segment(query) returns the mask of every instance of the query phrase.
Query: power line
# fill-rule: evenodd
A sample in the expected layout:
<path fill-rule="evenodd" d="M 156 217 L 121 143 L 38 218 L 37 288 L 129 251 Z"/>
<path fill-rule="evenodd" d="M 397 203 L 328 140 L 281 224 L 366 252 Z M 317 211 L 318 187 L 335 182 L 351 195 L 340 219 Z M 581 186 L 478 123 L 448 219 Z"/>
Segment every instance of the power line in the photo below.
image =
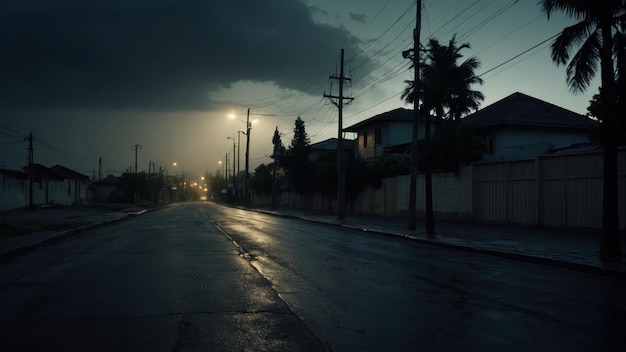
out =
<path fill-rule="evenodd" d="M 553 39 L 562 33 L 560 32 L 556 34 L 529 48 L 507 60 L 496 66 L 476 76 L 477 77 L 479 78 L 490 72 L 491 72 L 503 66 L 521 56 Z"/>

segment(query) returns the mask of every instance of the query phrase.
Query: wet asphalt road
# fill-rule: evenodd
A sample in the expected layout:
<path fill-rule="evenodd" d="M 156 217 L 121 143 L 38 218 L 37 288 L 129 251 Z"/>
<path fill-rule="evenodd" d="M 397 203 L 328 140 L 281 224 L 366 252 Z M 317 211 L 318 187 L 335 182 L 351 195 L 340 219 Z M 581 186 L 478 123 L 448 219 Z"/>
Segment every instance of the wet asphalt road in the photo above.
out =
<path fill-rule="evenodd" d="M 183 203 L 84 233 L 68 241 L 40 249 L 0 264 L 0 350 L 4 350 L 249 351 L 311 351 L 328 349 L 334 351 L 520 351 L 539 350 L 562 351 L 626 351 L 623 329 L 626 324 L 626 282 L 489 256 L 420 245 L 402 240 L 224 207 L 208 203 Z"/>

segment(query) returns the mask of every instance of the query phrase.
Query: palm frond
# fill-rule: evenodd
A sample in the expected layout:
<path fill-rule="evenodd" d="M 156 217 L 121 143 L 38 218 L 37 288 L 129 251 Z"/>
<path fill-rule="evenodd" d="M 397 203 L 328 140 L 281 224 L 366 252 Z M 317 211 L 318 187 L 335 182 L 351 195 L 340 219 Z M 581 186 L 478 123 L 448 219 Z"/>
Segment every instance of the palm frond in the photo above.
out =
<path fill-rule="evenodd" d="M 567 67 L 566 73 L 568 86 L 571 91 L 575 93 L 581 93 L 588 87 L 595 75 L 600 59 L 601 35 L 598 31 L 594 31 L 583 44 L 574 56 Z"/>
<path fill-rule="evenodd" d="M 547 15 L 549 20 L 551 14 L 556 11 L 565 12 L 568 16 L 577 18 L 578 19 L 584 18 L 589 11 L 589 0 L 542 0 L 540 2 L 543 10 Z"/>
<path fill-rule="evenodd" d="M 551 46 L 551 59 L 558 65 L 565 65 L 569 60 L 571 52 L 575 50 L 577 46 L 588 38 L 593 29 L 593 23 L 589 21 L 582 21 L 571 26 L 565 28 L 557 38 L 553 42 Z"/>

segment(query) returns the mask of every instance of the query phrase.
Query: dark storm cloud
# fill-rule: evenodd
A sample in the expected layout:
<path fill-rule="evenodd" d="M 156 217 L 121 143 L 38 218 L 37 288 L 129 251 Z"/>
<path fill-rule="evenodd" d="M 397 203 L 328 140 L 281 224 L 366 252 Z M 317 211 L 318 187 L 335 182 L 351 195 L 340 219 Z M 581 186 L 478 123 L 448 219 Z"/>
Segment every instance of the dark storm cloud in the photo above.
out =
<path fill-rule="evenodd" d="M 185 1 L 181 0 L 110 1 L 90 0 L 23 1 L 9 0 L 0 5 L 0 108 L 60 108 L 151 109 L 163 110 L 208 108 L 207 93 L 216 88 L 242 79 L 256 81 L 273 81 L 283 88 L 296 88 L 319 75 L 320 63 L 336 57 L 342 45 L 350 41 L 349 34 L 345 30 L 313 22 L 310 8 L 296 0 Z M 346 48 L 347 53 L 359 53 L 355 48 Z"/>
<path fill-rule="evenodd" d="M 367 16 L 368 15 L 363 14 L 350 12 L 349 15 L 351 19 L 357 22 L 364 23 L 366 22 Z"/>

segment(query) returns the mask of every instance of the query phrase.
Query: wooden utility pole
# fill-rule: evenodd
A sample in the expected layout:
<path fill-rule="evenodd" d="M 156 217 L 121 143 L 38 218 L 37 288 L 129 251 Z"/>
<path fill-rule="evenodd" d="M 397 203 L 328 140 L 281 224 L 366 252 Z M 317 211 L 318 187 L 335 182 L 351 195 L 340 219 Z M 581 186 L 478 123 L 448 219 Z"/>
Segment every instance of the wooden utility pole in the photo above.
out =
<path fill-rule="evenodd" d="M 247 109 L 246 130 L 246 140 L 245 163 L 244 186 L 244 204 L 247 205 L 248 203 L 248 189 L 249 167 L 249 160 L 250 138 L 251 127 L 250 118 L 250 108 Z"/>
<path fill-rule="evenodd" d="M 416 230 L 416 205 L 417 175 L 418 153 L 418 134 L 420 118 L 419 103 L 420 62 L 420 54 L 419 56 L 420 42 L 421 14 L 421 0 L 417 0 L 416 15 L 416 27 L 414 30 L 413 61 L 414 71 L 413 94 L 414 106 L 414 116 L 412 128 L 411 158 L 410 165 L 411 170 L 410 175 L 410 188 L 408 212 L 408 219 L 407 228 L 410 230 Z M 403 53 L 404 58 L 408 57 L 404 51 Z"/>
<path fill-rule="evenodd" d="M 350 81 L 351 79 L 344 76 L 344 49 L 341 49 L 340 60 L 340 72 L 339 76 L 330 76 L 330 79 L 335 79 L 339 81 L 339 93 L 337 96 L 324 93 L 324 97 L 329 98 L 338 108 L 338 129 L 337 152 L 337 175 L 338 179 L 337 186 L 337 218 L 342 221 L 345 217 L 345 164 L 345 155 L 343 149 L 343 122 L 342 113 L 344 104 L 344 100 L 352 101 L 355 98 L 343 96 L 343 87 L 345 81 Z"/>
<path fill-rule="evenodd" d="M 102 180 L 102 158 L 100 155 L 99 159 L 99 163 L 98 176 L 98 180 Z"/>
<path fill-rule="evenodd" d="M 33 171 L 34 171 L 32 166 L 34 162 L 33 135 L 31 131 L 25 139 L 28 141 L 27 155 L 29 170 L 29 206 L 30 208 L 34 207 L 33 194 Z"/>
<path fill-rule="evenodd" d="M 131 148 L 135 150 L 135 165 L 134 167 L 135 171 L 135 175 L 138 171 L 138 166 L 137 162 L 138 150 L 141 150 L 142 148 L 143 147 L 139 144 L 136 144 L 131 146 Z"/>

